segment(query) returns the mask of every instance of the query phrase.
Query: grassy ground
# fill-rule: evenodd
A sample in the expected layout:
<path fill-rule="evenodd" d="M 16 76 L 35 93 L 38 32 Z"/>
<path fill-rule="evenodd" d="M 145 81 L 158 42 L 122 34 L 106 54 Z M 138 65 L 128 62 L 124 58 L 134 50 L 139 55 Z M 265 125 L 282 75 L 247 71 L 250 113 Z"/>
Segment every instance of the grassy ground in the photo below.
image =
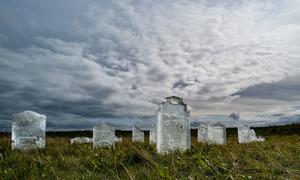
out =
<path fill-rule="evenodd" d="M 236 136 L 233 129 L 228 130 L 228 145 L 209 145 L 196 142 L 195 131 L 192 138 L 193 144 L 192 149 L 184 153 L 176 152 L 165 155 L 156 154 L 155 146 L 145 143 L 132 143 L 130 140 L 130 134 L 123 132 L 116 132 L 123 137 L 123 142 L 116 145 L 116 149 L 105 148 L 93 149 L 91 144 L 77 145 L 70 145 L 70 137 L 74 137 L 80 134 L 65 133 L 47 134 L 47 147 L 41 150 L 25 152 L 11 150 L 9 144 L 9 136 L 5 134 L 0 134 L 0 142 L 1 146 L 0 153 L 0 179 L 202 179 L 206 178 L 211 179 L 300 179 L 300 125 L 287 126 L 289 127 L 262 128 L 256 130 L 258 135 L 264 135 L 267 141 L 259 143 L 238 144 Z M 90 132 L 81 132 L 82 135 L 90 134 Z"/>

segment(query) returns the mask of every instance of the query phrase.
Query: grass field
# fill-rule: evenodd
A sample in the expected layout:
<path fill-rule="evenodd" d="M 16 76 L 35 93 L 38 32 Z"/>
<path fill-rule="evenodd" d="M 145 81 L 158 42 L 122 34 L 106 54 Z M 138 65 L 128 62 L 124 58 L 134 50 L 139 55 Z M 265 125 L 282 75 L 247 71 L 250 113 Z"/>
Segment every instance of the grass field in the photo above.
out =
<path fill-rule="evenodd" d="M 228 129 L 228 145 L 209 145 L 196 142 L 195 130 L 192 133 L 192 149 L 186 152 L 176 152 L 165 155 L 156 154 L 155 146 L 147 143 L 132 143 L 130 137 L 130 133 L 118 131 L 117 134 L 123 137 L 123 142 L 116 145 L 115 149 L 107 148 L 103 148 L 93 149 L 92 144 L 76 145 L 70 145 L 70 137 L 74 137 L 82 135 L 91 135 L 92 132 L 47 133 L 47 148 L 34 151 L 23 152 L 10 149 L 9 140 L 9 135 L 4 133 L 0 134 L 0 179 L 208 179 L 300 179 L 300 125 L 292 125 L 291 126 L 264 128 L 256 129 L 257 134 L 262 135 L 266 138 L 265 142 L 245 144 L 238 144 L 236 134 L 234 129 Z"/>

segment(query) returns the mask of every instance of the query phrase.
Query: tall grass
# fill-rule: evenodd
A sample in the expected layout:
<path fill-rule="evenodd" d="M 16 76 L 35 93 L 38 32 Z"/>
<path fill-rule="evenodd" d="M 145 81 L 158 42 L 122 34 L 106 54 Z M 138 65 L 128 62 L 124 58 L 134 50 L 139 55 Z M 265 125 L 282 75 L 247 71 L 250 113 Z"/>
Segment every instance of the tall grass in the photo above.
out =
<path fill-rule="evenodd" d="M 166 155 L 156 154 L 155 146 L 147 143 L 132 143 L 128 134 L 124 133 L 120 133 L 123 137 L 123 142 L 116 145 L 115 149 L 109 148 L 103 148 L 93 149 L 92 144 L 74 145 L 70 145 L 70 138 L 61 136 L 57 137 L 53 134 L 47 138 L 47 147 L 43 149 L 31 151 L 19 151 L 10 149 L 9 140 L 9 136 L 5 135 L 0 135 L 0 179 L 202 179 L 206 178 L 213 179 L 300 179 L 300 142 L 299 127 L 293 130 L 294 126 L 290 126 L 290 133 L 278 135 L 270 132 L 264 134 L 266 142 L 243 144 L 238 144 L 235 134 L 229 134 L 228 141 L 228 145 L 210 145 L 203 143 L 197 143 L 195 135 L 192 137 L 193 145 L 191 150 L 184 152 L 174 152 Z"/>

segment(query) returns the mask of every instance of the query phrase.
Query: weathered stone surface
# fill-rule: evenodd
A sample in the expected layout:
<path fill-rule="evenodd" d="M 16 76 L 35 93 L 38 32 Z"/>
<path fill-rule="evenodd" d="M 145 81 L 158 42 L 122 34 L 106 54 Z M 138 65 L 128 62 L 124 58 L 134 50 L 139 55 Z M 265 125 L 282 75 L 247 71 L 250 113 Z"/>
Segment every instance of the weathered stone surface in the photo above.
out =
<path fill-rule="evenodd" d="M 46 116 L 38 114 L 38 113 L 31 111 L 24 111 L 24 112 L 16 114 L 13 115 L 12 126 L 11 139 L 12 137 L 12 149 L 19 149 L 23 150 L 30 149 L 41 148 L 45 147 L 45 140 L 46 120 Z"/>
<path fill-rule="evenodd" d="M 265 138 L 261 136 L 258 136 L 256 141 L 258 142 L 262 142 L 265 141 Z"/>
<path fill-rule="evenodd" d="M 77 138 L 72 138 L 71 140 L 71 144 L 72 144 L 79 143 L 77 144 L 91 143 L 93 142 L 93 138 L 85 137 L 75 137 Z"/>
<path fill-rule="evenodd" d="M 155 144 L 156 142 L 156 128 L 152 128 L 151 130 L 150 128 L 149 135 L 149 140 L 150 144 Z"/>
<path fill-rule="evenodd" d="M 99 124 L 94 126 L 93 129 L 93 143 L 94 147 L 114 147 L 115 145 L 115 141 L 116 137 L 115 135 L 115 131 L 114 127 L 113 127 L 106 123 L 103 122 Z"/>
<path fill-rule="evenodd" d="M 249 141 L 252 142 L 257 140 L 257 137 L 255 132 L 252 128 L 250 131 L 249 129 Z"/>
<path fill-rule="evenodd" d="M 226 128 L 223 124 L 219 123 L 213 123 L 209 125 L 208 124 L 207 131 L 207 137 L 208 143 L 213 144 L 225 144 L 227 143 L 226 132 Z"/>
<path fill-rule="evenodd" d="M 191 148 L 191 134 L 190 130 L 189 111 L 187 111 L 187 106 L 183 102 L 181 98 L 175 96 L 171 96 L 164 99 L 164 101 L 160 104 L 159 109 L 157 113 L 157 122 L 156 126 L 157 130 L 156 139 L 156 148 L 159 153 L 167 153 L 174 150 L 179 150 L 183 151 Z"/>
<path fill-rule="evenodd" d="M 136 126 L 133 125 L 132 128 L 132 141 L 135 142 L 144 142 L 144 133 L 141 129 Z"/>
<path fill-rule="evenodd" d="M 249 143 L 250 141 L 250 127 L 246 125 L 240 125 L 238 128 L 238 142 L 241 143 Z"/>
<path fill-rule="evenodd" d="M 249 136 L 250 142 L 260 142 L 265 141 L 265 138 L 261 137 L 262 136 L 257 137 L 255 132 L 252 128 L 249 133 Z"/>
<path fill-rule="evenodd" d="M 199 142 L 207 142 L 207 126 L 206 126 L 203 124 L 201 124 L 198 128 L 198 139 L 197 137 L 198 141 Z"/>

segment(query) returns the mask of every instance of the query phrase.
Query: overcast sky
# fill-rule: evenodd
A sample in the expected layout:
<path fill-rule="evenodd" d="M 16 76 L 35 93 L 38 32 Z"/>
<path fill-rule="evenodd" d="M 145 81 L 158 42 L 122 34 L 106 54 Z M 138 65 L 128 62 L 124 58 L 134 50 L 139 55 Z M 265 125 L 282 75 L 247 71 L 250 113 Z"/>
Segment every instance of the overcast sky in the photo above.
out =
<path fill-rule="evenodd" d="M 26 110 L 31 110 L 47 115 L 47 127 L 54 129 L 90 128 L 97 122 L 106 121 L 121 125 L 128 125 L 132 119 L 141 120 L 146 123 L 155 115 L 159 103 L 167 96 L 174 95 L 182 97 L 189 106 L 192 120 L 221 120 L 233 112 L 233 116 L 248 122 L 268 122 L 272 123 L 291 120 L 299 122 L 300 110 L 300 0 L 242 0 L 238 1 L 232 0 L 105 0 L 53 0 L 49 1 L 31 0 L 1 0 L 0 5 L 0 130 L 10 129 L 12 114 Z"/>

